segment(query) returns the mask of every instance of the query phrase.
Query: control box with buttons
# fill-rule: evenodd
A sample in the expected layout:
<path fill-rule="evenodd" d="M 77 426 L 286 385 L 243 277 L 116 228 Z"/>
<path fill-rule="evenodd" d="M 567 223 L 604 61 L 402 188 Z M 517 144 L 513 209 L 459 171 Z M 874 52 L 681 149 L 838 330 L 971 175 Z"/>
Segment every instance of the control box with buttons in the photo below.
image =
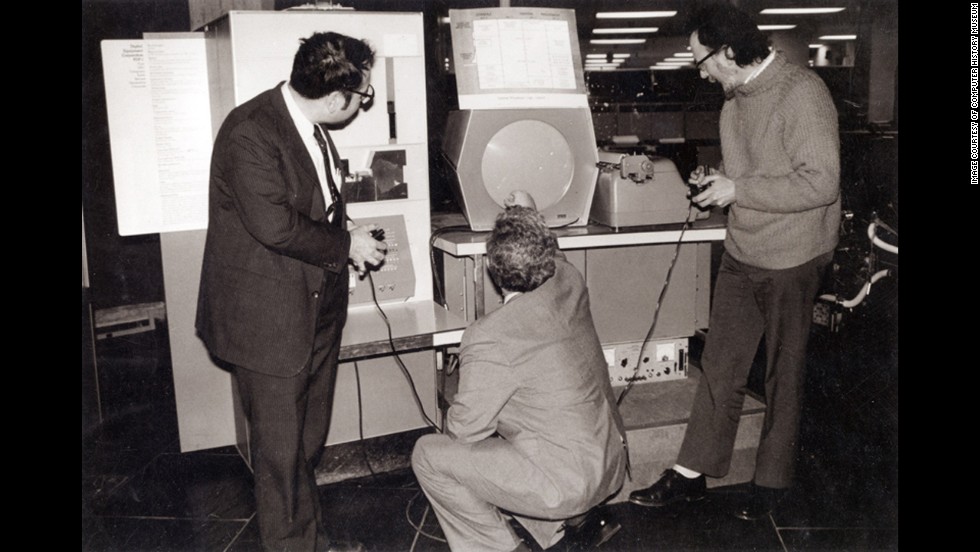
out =
<path fill-rule="evenodd" d="M 684 379 L 688 376 L 688 338 L 674 338 L 648 341 L 645 346 L 639 342 L 608 344 L 602 344 L 609 371 L 610 382 L 613 387 L 628 385 L 630 381 L 636 379 L 636 384 L 650 382 Z"/>
<path fill-rule="evenodd" d="M 375 296 L 379 303 L 388 301 L 409 299 L 415 292 L 415 273 L 407 237 L 405 221 L 402 215 L 372 217 L 355 221 L 358 225 L 376 224 L 384 232 L 379 234 L 387 245 L 387 253 L 383 263 L 369 272 L 370 276 L 360 277 L 354 267 L 349 267 L 349 304 L 352 306 L 364 304 L 373 304 Z M 372 282 L 374 291 L 372 295 Z"/>

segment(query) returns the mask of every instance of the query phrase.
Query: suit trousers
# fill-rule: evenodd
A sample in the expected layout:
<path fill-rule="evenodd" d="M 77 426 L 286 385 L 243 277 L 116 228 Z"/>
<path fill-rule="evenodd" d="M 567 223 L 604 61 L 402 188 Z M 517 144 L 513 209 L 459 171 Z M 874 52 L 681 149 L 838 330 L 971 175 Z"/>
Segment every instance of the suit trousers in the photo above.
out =
<path fill-rule="evenodd" d="M 679 465 L 715 477 L 724 477 L 729 471 L 736 434 L 746 393 L 749 374 L 760 340 L 764 335 L 767 354 L 765 380 L 766 409 L 756 460 L 754 481 L 757 485 L 774 488 L 786 488 L 793 484 L 807 348 L 814 301 L 824 271 L 833 256 L 831 251 L 796 267 L 778 270 L 763 269 L 738 262 L 726 252 L 722 257 L 715 287 L 707 337 L 701 360 L 702 375 L 696 392 L 689 422 L 677 461 Z"/>
<path fill-rule="evenodd" d="M 472 443 L 461 443 L 442 433 L 422 436 L 414 448 L 412 459 L 413 470 L 437 517 L 452 551 L 513 551 L 521 542 L 500 510 L 511 512 L 544 549 L 554 543 L 564 520 L 583 512 L 565 512 L 557 510 L 548 501 L 548 496 L 556 496 L 555 484 L 545 471 L 504 439 L 493 437 Z"/>
<path fill-rule="evenodd" d="M 346 319 L 347 292 L 330 296 L 332 305 L 324 305 L 320 310 L 310 362 L 297 374 L 288 378 L 258 373 L 241 367 L 235 367 L 233 373 L 244 411 L 248 420 L 258 526 L 264 549 L 268 551 L 311 551 L 326 548 L 326 536 L 323 530 L 315 474 L 326 440 L 330 420 L 342 330 Z M 341 313 L 331 310 L 343 307 Z"/>

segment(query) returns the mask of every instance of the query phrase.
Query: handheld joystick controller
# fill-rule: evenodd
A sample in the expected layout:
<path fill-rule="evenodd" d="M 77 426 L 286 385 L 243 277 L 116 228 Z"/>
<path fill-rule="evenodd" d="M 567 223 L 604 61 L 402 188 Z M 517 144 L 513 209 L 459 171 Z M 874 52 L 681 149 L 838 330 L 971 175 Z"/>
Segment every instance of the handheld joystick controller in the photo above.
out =
<path fill-rule="evenodd" d="M 692 199 L 703 192 L 711 186 L 711 182 L 706 182 L 699 184 L 688 182 L 689 192 L 689 197 Z M 691 180 L 701 180 L 702 178 L 710 173 L 708 166 L 700 164 L 691 176 Z"/>
<path fill-rule="evenodd" d="M 385 233 L 384 229 L 379 227 L 374 229 L 370 231 L 370 235 L 377 241 L 384 241 L 385 237 Z"/>
<path fill-rule="evenodd" d="M 689 183 L 688 185 L 690 192 L 690 197 L 692 198 L 702 193 L 711 186 L 711 182 L 707 182 L 699 185 L 697 184 Z"/>

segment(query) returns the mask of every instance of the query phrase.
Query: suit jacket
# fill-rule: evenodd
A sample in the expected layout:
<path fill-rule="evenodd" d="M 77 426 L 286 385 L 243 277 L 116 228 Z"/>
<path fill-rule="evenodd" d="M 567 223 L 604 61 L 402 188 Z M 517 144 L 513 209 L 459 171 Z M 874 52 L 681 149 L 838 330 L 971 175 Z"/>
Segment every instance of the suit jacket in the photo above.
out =
<path fill-rule="evenodd" d="M 564 259 L 558 259 L 555 275 L 535 290 L 515 297 L 502 307 L 475 322 L 463 332 L 459 388 L 447 416 L 447 432 L 461 442 L 476 442 L 497 432 L 547 472 L 561 493 L 555 511 L 583 512 L 620 489 L 625 475 L 624 430 L 608 379 L 608 370 L 590 312 L 588 294 L 582 275 Z"/>
<path fill-rule="evenodd" d="M 227 362 L 265 374 L 287 376 L 299 373 L 311 356 L 317 313 L 326 308 L 342 321 L 346 316 L 348 287 L 346 263 L 350 246 L 350 234 L 326 220 L 326 204 L 313 162 L 290 116 L 282 95 L 282 83 L 234 109 L 226 118 L 213 145 L 209 190 L 209 219 L 199 293 L 196 327 L 211 354 Z"/>

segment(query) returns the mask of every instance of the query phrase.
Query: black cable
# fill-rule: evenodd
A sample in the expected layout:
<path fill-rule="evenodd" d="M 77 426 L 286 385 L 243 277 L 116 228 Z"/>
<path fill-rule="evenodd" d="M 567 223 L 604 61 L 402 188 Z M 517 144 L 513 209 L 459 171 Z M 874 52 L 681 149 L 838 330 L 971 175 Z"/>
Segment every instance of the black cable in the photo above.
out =
<path fill-rule="evenodd" d="M 369 270 L 367 273 L 369 279 L 372 292 L 372 299 L 386 326 L 389 343 L 393 355 L 399 367 L 409 383 L 415 403 L 421 415 L 427 424 L 441 434 L 442 430 L 430 419 L 425 412 L 412 377 L 407 368 L 396 351 L 390 321 L 377 300 L 372 274 Z M 410 519 L 408 512 L 414 500 L 420 493 L 416 493 L 409 502 L 406 509 L 406 517 L 410 525 L 417 530 L 410 551 L 414 551 L 417 540 L 419 535 L 423 535 L 431 539 L 443 542 L 447 542 L 445 540 L 422 531 L 421 524 L 417 527 Z M 422 520 L 423 524 L 428 513 L 429 505 L 427 504 Z"/>
<path fill-rule="evenodd" d="M 403 374 L 409 383 L 413 398 L 420 413 L 426 423 L 431 427 L 439 431 L 438 426 L 429 418 L 425 412 L 412 377 L 404 363 L 397 352 L 389 319 L 381 307 L 377 299 L 372 274 L 370 270 L 367 273 L 370 283 L 373 301 L 385 324 L 387 331 L 388 339 L 392 354 Z"/>
<path fill-rule="evenodd" d="M 422 530 L 424 522 L 429 506 L 427 505 L 422 521 L 417 525 L 411 520 L 410 513 L 411 506 L 414 504 L 415 499 L 422 494 L 421 489 L 410 499 L 406 508 L 406 518 L 409 523 L 417 532 L 417 533 L 439 542 L 447 542 L 446 540 L 440 537 L 433 535 Z"/>
<path fill-rule="evenodd" d="M 363 420 L 362 397 L 358 363 L 354 360 L 353 365 L 355 373 L 357 397 L 358 413 L 359 442 L 364 461 L 372 477 L 377 475 L 372 468 L 368 457 L 363 428 Z"/>
<path fill-rule="evenodd" d="M 685 232 L 693 223 L 692 215 L 695 208 L 692 202 L 686 220 L 682 228 L 674 252 L 674 254 L 665 277 L 657 302 L 652 323 L 643 341 L 640 346 L 633 374 L 628 380 L 627 384 L 617 401 L 617 406 L 621 405 L 625 397 L 632 388 L 637 380 L 642 362 L 644 349 L 648 342 L 654 334 L 662 304 L 667 291 L 674 267 L 679 256 L 679 252 L 683 243 L 683 237 Z"/>

